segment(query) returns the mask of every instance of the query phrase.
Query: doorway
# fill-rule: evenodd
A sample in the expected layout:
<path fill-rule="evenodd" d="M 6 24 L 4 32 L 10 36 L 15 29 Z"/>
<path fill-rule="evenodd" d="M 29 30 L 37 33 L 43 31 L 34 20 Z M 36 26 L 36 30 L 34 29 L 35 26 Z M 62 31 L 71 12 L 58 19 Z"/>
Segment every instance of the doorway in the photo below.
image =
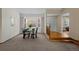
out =
<path fill-rule="evenodd" d="M 62 30 L 61 31 L 63 36 L 65 37 L 69 37 L 69 13 L 65 13 L 64 15 L 63 13 L 62 20 L 61 24 L 62 22 L 62 28 L 61 26 Z"/>

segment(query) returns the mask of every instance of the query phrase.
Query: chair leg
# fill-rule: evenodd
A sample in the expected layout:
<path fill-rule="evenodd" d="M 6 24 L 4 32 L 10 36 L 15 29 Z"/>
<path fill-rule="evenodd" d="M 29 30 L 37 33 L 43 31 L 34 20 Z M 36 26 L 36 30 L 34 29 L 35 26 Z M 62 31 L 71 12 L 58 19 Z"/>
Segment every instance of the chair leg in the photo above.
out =
<path fill-rule="evenodd" d="M 34 36 L 37 38 L 37 35 Z"/>
<path fill-rule="evenodd" d="M 33 34 L 33 38 L 34 40 L 34 36 Z"/>
<path fill-rule="evenodd" d="M 30 32 L 28 35 L 28 39 L 30 36 Z"/>
<path fill-rule="evenodd" d="M 25 39 L 26 34 L 23 34 L 23 39 Z"/>
<path fill-rule="evenodd" d="M 32 36 L 30 37 L 34 39 L 34 35 L 30 35 Z"/>

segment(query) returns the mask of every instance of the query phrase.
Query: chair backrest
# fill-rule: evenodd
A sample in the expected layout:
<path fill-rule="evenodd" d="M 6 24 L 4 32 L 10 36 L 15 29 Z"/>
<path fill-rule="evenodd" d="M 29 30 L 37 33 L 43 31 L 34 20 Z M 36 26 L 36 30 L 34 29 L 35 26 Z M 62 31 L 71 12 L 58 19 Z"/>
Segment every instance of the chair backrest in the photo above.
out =
<path fill-rule="evenodd" d="M 36 35 L 38 31 L 38 27 L 36 27 Z"/>
<path fill-rule="evenodd" d="M 38 31 L 38 27 L 32 29 L 32 34 L 35 34 L 36 35 Z"/>
<path fill-rule="evenodd" d="M 27 30 L 30 30 L 28 28 L 23 30 L 23 35 L 26 31 L 27 33 Z"/>

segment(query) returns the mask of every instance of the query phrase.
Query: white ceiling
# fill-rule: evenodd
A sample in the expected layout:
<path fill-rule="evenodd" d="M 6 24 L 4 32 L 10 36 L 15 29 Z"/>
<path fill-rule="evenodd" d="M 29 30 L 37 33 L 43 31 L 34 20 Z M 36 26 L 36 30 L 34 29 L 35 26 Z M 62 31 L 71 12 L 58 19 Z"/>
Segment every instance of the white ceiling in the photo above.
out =
<path fill-rule="evenodd" d="M 47 8 L 47 13 L 50 14 L 60 14 L 62 9 L 63 8 L 49 8 L 48 10 Z"/>
<path fill-rule="evenodd" d="M 50 14 L 59 14 L 62 9 L 63 8 L 16 8 L 17 11 L 22 14 L 44 14 L 42 13 L 46 12 L 47 9 L 47 13 Z"/>
<path fill-rule="evenodd" d="M 61 8 L 16 8 L 18 12 L 19 11 L 21 13 L 34 13 L 32 14 L 37 13 L 43 13 L 46 9 L 47 11 L 48 12 L 55 12 L 53 11 L 57 12 L 63 9 Z"/>
<path fill-rule="evenodd" d="M 24 14 L 41 14 L 45 12 L 45 9 L 41 8 L 16 8 L 19 13 Z"/>

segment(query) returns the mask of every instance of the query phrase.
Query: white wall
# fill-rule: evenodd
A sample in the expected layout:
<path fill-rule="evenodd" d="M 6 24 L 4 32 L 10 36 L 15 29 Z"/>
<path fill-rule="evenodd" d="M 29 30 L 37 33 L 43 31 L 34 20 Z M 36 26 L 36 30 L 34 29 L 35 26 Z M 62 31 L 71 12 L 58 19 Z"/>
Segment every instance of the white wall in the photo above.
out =
<path fill-rule="evenodd" d="M 20 33 L 22 33 L 22 30 L 23 32 L 25 22 L 24 21 L 24 17 L 22 16 L 20 16 Z"/>
<path fill-rule="evenodd" d="M 1 30 L 2 25 L 1 27 L 2 23 L 2 9 L 0 7 L 0 41 L 1 39 L 1 32 L 2 28 Z"/>
<path fill-rule="evenodd" d="M 0 43 L 5 41 L 17 35 L 18 34 L 19 34 L 20 25 L 20 21 L 18 12 L 16 12 L 16 10 L 12 8 L 3 8 L 2 11 L 2 38 Z M 11 16 L 14 20 L 14 26 L 11 26 Z"/>
<path fill-rule="evenodd" d="M 44 15 L 44 32 L 46 35 L 46 26 L 47 16 L 47 12 L 45 10 Z"/>
<path fill-rule="evenodd" d="M 44 33 L 44 17 L 41 17 L 41 33 Z"/>

